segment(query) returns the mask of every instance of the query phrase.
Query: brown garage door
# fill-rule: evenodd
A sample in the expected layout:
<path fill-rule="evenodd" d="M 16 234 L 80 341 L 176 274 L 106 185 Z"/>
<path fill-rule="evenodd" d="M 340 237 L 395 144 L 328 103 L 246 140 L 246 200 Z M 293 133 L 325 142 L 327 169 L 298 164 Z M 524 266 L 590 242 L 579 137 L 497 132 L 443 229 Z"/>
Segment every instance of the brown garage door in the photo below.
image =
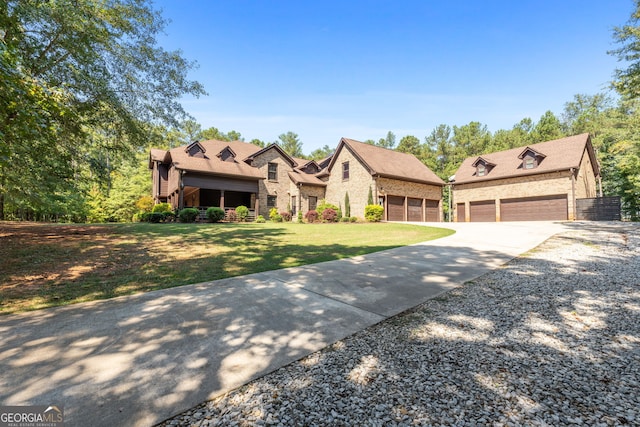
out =
<path fill-rule="evenodd" d="M 412 221 L 419 222 L 423 221 L 422 214 L 422 199 L 408 198 L 407 201 L 408 217 L 408 221 Z"/>
<path fill-rule="evenodd" d="M 470 222 L 496 222 L 496 214 L 495 201 L 491 200 L 483 201 L 470 202 Z"/>
<path fill-rule="evenodd" d="M 568 204 L 566 195 L 555 195 L 548 196 L 525 198 L 506 199 L 501 201 L 500 209 L 501 213 L 501 221 L 515 221 L 558 220 L 568 220 Z"/>
<path fill-rule="evenodd" d="M 464 222 L 466 221 L 465 208 L 465 203 L 458 203 L 456 208 L 457 210 L 457 222 Z"/>
<path fill-rule="evenodd" d="M 387 205 L 388 213 L 387 217 L 389 221 L 405 221 L 404 214 L 404 197 L 396 196 L 388 196 L 387 201 Z"/>
<path fill-rule="evenodd" d="M 431 222 L 436 222 L 440 221 L 439 202 L 438 200 L 426 200 L 426 221 Z"/>

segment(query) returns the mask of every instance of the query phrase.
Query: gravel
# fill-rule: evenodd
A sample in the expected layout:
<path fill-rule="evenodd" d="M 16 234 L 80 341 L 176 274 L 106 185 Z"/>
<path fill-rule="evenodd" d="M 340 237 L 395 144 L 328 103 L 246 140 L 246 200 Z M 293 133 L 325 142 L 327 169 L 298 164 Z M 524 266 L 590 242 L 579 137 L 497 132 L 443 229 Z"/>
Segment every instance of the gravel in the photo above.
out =
<path fill-rule="evenodd" d="M 640 425 L 640 227 L 631 223 L 582 223 L 500 268 L 457 289 L 327 347 L 248 384 L 164 422 L 162 426 L 372 426 L 552 426 L 577 425 L 600 426 Z"/>

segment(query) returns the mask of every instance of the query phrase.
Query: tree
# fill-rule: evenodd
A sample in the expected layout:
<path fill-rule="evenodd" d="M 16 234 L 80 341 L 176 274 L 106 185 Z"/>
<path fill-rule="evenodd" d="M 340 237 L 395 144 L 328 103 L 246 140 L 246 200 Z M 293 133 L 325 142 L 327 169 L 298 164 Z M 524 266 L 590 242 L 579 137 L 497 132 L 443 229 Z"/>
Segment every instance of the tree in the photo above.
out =
<path fill-rule="evenodd" d="M 614 28 L 613 37 L 615 42 L 622 46 L 607 53 L 617 57 L 619 62 L 624 62 L 627 68 L 620 68 L 615 70 L 614 77 L 612 84 L 616 91 L 627 99 L 634 99 L 640 97 L 640 1 L 636 0 L 634 9 L 631 14 L 630 18 L 624 26 Z"/>
<path fill-rule="evenodd" d="M 385 138 L 381 138 L 376 145 L 377 145 L 384 148 L 393 149 L 396 143 L 396 137 L 394 133 L 390 131 L 389 130 Z"/>
<path fill-rule="evenodd" d="M 201 137 L 205 140 L 210 140 L 229 141 L 229 139 L 227 135 L 219 130 L 219 129 L 215 127 L 211 127 L 206 129 L 201 132 Z"/>
<path fill-rule="evenodd" d="M 351 217 L 350 202 L 348 192 L 345 192 L 345 197 L 344 201 L 345 207 L 345 216 L 347 217 Z"/>
<path fill-rule="evenodd" d="M 302 143 L 300 142 L 296 133 L 290 131 L 285 134 L 282 134 L 278 137 L 280 141 L 279 145 L 286 153 L 293 157 L 300 158 L 304 156 L 302 150 Z"/>
<path fill-rule="evenodd" d="M 445 179 L 453 173 L 453 165 L 455 162 L 451 137 L 451 129 L 448 125 L 440 124 L 425 138 L 425 144 L 427 149 L 425 155 L 427 165 L 433 168 L 440 178 Z"/>
<path fill-rule="evenodd" d="M 322 148 L 319 148 L 315 150 L 311 153 L 309 157 L 314 160 L 321 160 L 326 158 L 332 154 L 334 150 L 332 148 L 325 144 Z"/>
<path fill-rule="evenodd" d="M 201 125 L 194 120 L 188 119 L 183 122 L 181 126 L 184 136 L 184 143 L 189 144 L 195 141 L 200 141 L 202 138 L 202 130 Z"/>
<path fill-rule="evenodd" d="M 453 126 L 453 133 L 452 142 L 454 143 L 457 159 L 460 161 L 467 157 L 483 154 L 486 152 L 491 141 L 491 133 L 488 131 L 487 126 L 477 122 L 470 122 L 469 124 L 458 127 L 459 126 Z"/>
<path fill-rule="evenodd" d="M 259 139 L 254 138 L 254 139 L 251 140 L 250 143 L 262 148 L 263 148 L 266 146 L 265 142 Z"/>
<path fill-rule="evenodd" d="M 415 155 L 416 157 L 420 157 L 422 147 L 421 146 L 420 140 L 416 137 L 412 135 L 407 135 L 402 138 L 396 149 L 396 151 L 402 152 Z"/>
<path fill-rule="evenodd" d="M 550 111 L 546 111 L 541 117 L 534 127 L 531 133 L 532 137 L 533 143 L 537 143 L 561 138 L 565 135 L 562 129 L 562 126 L 558 118 Z"/>
<path fill-rule="evenodd" d="M 593 95 L 589 95 L 581 94 L 575 95 L 572 101 L 565 103 L 563 115 L 563 127 L 568 135 L 574 135 L 587 132 L 594 136 L 599 132 L 603 124 L 602 121 L 602 113 L 612 107 L 612 99 L 604 93 Z"/>
<path fill-rule="evenodd" d="M 205 93 L 201 85 L 187 79 L 187 72 L 195 65 L 182 58 L 180 52 L 168 52 L 157 46 L 156 35 L 164 30 L 165 20 L 144 1 L 113 0 L 106 2 L 96 0 L 74 1 L 70 0 L 50 1 L 9 0 L 0 4 L 0 135 L 0 219 L 4 218 L 6 207 L 45 211 L 64 198 L 75 199 L 80 192 L 87 193 L 92 186 L 87 183 L 88 159 L 103 156 L 107 152 L 124 155 L 145 145 L 148 135 L 145 122 L 160 122 L 174 125 L 186 115 L 178 100 L 185 94 L 199 95 Z"/>

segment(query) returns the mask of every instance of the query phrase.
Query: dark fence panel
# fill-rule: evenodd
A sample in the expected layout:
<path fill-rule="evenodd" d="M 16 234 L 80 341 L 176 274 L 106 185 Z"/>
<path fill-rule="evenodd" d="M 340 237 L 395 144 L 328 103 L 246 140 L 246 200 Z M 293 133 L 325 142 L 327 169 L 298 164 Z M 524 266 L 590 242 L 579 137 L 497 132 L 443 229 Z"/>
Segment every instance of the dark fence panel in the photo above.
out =
<path fill-rule="evenodd" d="M 576 200 L 577 220 L 602 221 L 608 221 L 621 220 L 621 203 L 619 195 L 610 197 L 589 198 Z"/>

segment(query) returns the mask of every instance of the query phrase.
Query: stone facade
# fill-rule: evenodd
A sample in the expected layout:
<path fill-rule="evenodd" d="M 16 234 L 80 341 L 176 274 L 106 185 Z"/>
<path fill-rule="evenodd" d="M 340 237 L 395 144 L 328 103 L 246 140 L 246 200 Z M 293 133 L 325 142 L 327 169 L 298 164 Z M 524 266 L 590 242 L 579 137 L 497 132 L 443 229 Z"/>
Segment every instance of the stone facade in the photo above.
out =
<path fill-rule="evenodd" d="M 350 203 L 351 216 L 364 218 L 364 212 L 370 188 L 374 198 L 374 203 L 376 203 L 377 197 L 374 179 L 368 169 L 361 163 L 347 145 L 343 147 L 334 163 L 334 167 L 327 181 L 327 185 L 325 197 L 328 202 L 344 208 L 345 195 L 348 191 Z M 348 179 L 343 179 L 343 164 L 348 162 L 349 166 L 349 175 Z"/>
<path fill-rule="evenodd" d="M 256 215 L 262 215 L 266 218 L 269 218 L 269 212 L 271 208 L 268 204 L 267 195 L 276 196 L 276 207 L 279 212 L 285 211 L 290 202 L 290 179 L 287 173 L 293 170 L 292 165 L 274 148 L 262 153 L 254 158 L 251 165 L 258 168 L 265 178 L 259 182 L 259 207 Z M 269 163 L 277 164 L 277 180 L 268 180 L 268 167 Z"/>

